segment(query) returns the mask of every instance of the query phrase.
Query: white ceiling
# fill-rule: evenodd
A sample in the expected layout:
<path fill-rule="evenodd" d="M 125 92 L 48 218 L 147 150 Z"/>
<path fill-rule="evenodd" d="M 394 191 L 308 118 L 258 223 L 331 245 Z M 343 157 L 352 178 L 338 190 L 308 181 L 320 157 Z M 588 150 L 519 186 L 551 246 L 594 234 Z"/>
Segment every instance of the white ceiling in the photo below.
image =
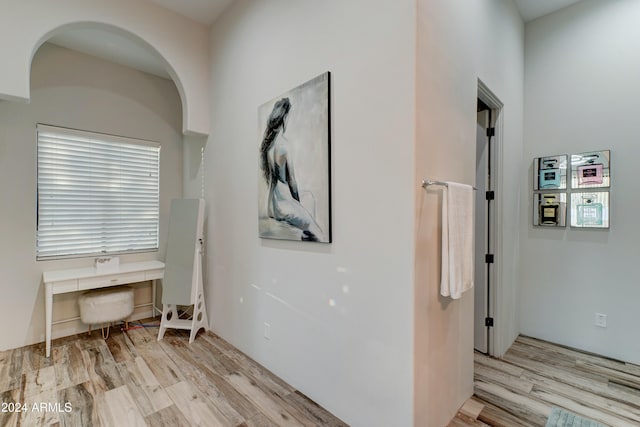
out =
<path fill-rule="evenodd" d="M 55 44 L 140 70 L 166 78 L 170 78 L 166 70 L 163 60 L 140 41 L 115 32 L 102 29 L 87 28 L 70 30 L 49 40 Z M 215 20 L 233 0 L 148 0 L 154 3 L 201 23 L 211 25 Z M 582 0 L 514 0 L 525 22 L 529 22 Z"/>
<path fill-rule="evenodd" d="M 514 0 L 525 22 L 529 22 L 537 18 L 551 13 L 576 3 L 582 0 Z"/>
<path fill-rule="evenodd" d="M 222 12 L 233 0 L 149 0 L 157 4 L 194 20 L 208 25 L 212 24 L 215 20 Z"/>

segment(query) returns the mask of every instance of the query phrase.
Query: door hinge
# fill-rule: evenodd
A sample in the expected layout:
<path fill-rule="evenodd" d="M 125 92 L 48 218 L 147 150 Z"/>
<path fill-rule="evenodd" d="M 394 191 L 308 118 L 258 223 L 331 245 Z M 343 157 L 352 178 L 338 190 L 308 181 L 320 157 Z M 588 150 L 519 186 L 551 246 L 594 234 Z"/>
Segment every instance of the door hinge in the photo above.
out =
<path fill-rule="evenodd" d="M 496 199 L 495 198 L 495 192 L 493 191 L 486 191 L 486 199 L 487 201 Z"/>
<path fill-rule="evenodd" d="M 494 325 L 494 319 L 492 317 L 489 317 L 485 318 L 485 326 L 488 327 L 493 327 Z"/>
<path fill-rule="evenodd" d="M 490 127 L 488 128 L 486 133 L 487 137 L 494 137 L 495 135 L 495 129 L 494 127 Z"/>
<path fill-rule="evenodd" d="M 494 254 L 486 254 L 485 257 L 485 263 L 490 264 L 490 263 L 494 263 Z"/>

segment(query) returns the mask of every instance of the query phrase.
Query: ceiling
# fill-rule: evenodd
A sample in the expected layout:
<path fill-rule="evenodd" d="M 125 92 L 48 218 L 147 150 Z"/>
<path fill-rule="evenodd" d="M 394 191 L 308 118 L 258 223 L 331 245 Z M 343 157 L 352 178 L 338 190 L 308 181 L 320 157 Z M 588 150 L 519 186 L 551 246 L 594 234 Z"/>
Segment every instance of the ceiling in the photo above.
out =
<path fill-rule="evenodd" d="M 156 53 L 151 51 L 143 42 L 121 34 L 102 29 L 85 28 L 70 30 L 49 40 L 52 43 L 130 67 L 165 78 L 169 79 L 164 62 Z M 234 0 L 147 0 L 206 25 L 211 25 Z M 529 22 L 537 18 L 551 13 L 582 0 L 514 0 L 525 22 Z"/>
<path fill-rule="evenodd" d="M 150 1 L 194 20 L 208 25 L 212 24 L 215 20 L 233 0 L 150 0 Z"/>
<path fill-rule="evenodd" d="M 529 22 L 540 17 L 551 13 L 576 3 L 582 0 L 514 0 L 525 22 Z"/>

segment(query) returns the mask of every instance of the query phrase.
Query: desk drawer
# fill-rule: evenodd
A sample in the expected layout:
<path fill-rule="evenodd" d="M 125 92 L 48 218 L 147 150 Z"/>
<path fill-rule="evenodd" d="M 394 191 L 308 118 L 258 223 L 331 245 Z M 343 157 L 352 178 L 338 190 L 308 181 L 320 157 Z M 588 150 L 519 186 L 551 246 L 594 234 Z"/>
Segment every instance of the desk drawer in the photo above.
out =
<path fill-rule="evenodd" d="M 52 283 L 53 294 L 57 294 L 71 292 L 78 290 L 78 280 L 76 279 L 69 280 L 56 282 Z"/>
<path fill-rule="evenodd" d="M 134 283 L 145 281 L 145 276 L 144 272 L 135 272 L 131 273 L 127 273 L 115 275 L 81 279 L 79 280 L 78 289 L 81 290 L 92 289 Z"/>
<path fill-rule="evenodd" d="M 145 278 L 146 280 L 150 280 L 163 279 L 164 273 L 164 269 L 157 269 L 159 270 L 154 270 L 146 271 L 145 274 Z"/>

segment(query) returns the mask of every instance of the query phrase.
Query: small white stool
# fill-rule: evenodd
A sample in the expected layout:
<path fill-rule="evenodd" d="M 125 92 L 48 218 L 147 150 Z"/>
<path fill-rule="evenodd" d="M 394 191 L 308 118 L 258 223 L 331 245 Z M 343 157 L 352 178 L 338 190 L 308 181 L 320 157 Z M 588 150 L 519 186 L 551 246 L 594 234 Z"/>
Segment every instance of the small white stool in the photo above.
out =
<path fill-rule="evenodd" d="M 134 288 L 123 286 L 116 287 L 90 291 L 79 296 L 78 301 L 80 312 L 80 317 L 83 323 L 89 324 L 89 332 L 92 324 L 107 324 L 108 329 L 105 337 L 103 325 L 103 338 L 108 338 L 110 323 L 123 320 L 129 317 L 134 312 Z"/>

